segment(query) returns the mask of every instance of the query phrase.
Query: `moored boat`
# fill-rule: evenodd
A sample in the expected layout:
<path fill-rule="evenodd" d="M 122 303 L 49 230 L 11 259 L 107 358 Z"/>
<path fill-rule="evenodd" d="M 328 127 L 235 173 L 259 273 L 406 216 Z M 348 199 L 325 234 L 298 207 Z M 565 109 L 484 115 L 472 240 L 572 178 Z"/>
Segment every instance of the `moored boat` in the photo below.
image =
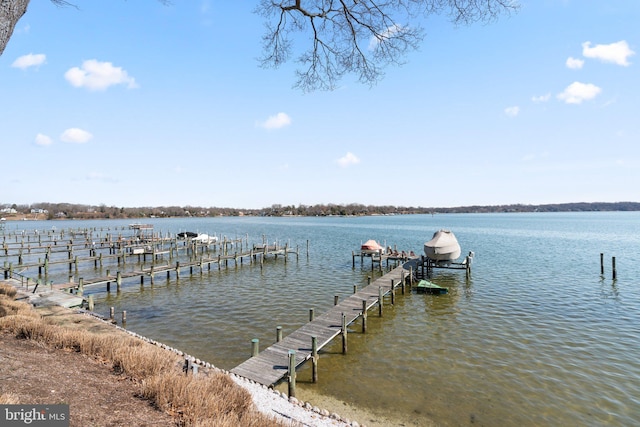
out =
<path fill-rule="evenodd" d="M 439 294 L 448 294 L 448 288 L 440 286 L 434 283 L 427 280 L 420 280 L 416 286 L 417 293 Z"/>
<path fill-rule="evenodd" d="M 381 254 L 384 250 L 384 249 L 379 243 L 372 239 L 365 242 L 365 243 L 361 245 L 361 252 L 365 254 Z"/>
<path fill-rule="evenodd" d="M 442 229 L 434 233 L 432 239 L 424 244 L 424 251 L 426 256 L 430 259 L 436 261 L 453 261 L 459 258 L 461 253 L 461 248 L 454 234 L 449 230 Z"/>
<path fill-rule="evenodd" d="M 180 239 L 187 239 L 195 242 L 202 243 L 215 243 L 218 241 L 218 237 L 214 235 L 214 237 L 204 233 L 199 233 L 186 231 L 184 232 L 177 233 L 177 237 Z"/>

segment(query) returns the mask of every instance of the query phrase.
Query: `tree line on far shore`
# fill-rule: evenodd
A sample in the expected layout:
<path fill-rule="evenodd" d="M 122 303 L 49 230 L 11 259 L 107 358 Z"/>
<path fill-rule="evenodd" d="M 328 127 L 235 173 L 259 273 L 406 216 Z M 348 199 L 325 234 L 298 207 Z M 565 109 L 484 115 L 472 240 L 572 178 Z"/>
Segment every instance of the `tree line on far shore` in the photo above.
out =
<path fill-rule="evenodd" d="M 41 219 L 97 219 L 183 217 L 248 216 L 357 216 L 411 214 L 470 213 L 535 212 L 578 212 L 601 211 L 640 211 L 640 202 L 580 202 L 576 203 L 548 204 L 538 205 L 517 204 L 482 206 L 478 205 L 455 207 L 409 207 L 385 205 L 378 206 L 353 203 L 349 204 L 286 205 L 274 204 L 269 207 L 258 209 L 188 206 L 124 207 L 62 203 L 37 203 L 29 205 L 0 205 L 1 211 L 0 216 L 10 219 L 14 217 Z"/>

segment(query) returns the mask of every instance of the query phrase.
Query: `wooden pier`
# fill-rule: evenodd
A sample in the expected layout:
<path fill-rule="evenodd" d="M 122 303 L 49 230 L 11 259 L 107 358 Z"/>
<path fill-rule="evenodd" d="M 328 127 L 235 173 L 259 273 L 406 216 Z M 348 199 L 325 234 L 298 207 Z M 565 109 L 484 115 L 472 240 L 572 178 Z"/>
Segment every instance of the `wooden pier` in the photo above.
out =
<path fill-rule="evenodd" d="M 347 349 L 347 327 L 359 318 L 362 318 L 362 329 L 366 331 L 367 311 L 374 306 L 378 306 L 378 314 L 382 317 L 384 297 L 389 294 L 394 302 L 396 289 L 400 286 L 404 294 L 406 282 L 411 281 L 412 273 L 416 269 L 417 259 L 411 259 L 391 271 L 338 303 L 328 312 L 314 318 L 297 330 L 231 370 L 233 373 L 270 387 L 275 385 L 290 376 L 290 370 L 297 368 L 310 359 L 313 363 L 313 380 L 317 380 L 317 352 L 332 341 L 337 335 L 342 335 L 342 342 L 343 354 Z M 290 364 L 293 358 L 293 362 L 291 369 Z"/>

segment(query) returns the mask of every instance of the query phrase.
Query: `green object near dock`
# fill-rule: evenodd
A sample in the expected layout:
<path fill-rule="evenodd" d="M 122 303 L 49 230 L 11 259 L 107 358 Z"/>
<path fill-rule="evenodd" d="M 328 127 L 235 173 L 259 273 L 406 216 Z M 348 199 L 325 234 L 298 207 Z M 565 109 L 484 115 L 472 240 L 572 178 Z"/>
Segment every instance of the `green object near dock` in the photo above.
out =
<path fill-rule="evenodd" d="M 441 294 L 448 294 L 448 288 L 437 285 L 427 280 L 420 280 L 416 286 L 417 293 L 425 293 L 438 295 Z"/>

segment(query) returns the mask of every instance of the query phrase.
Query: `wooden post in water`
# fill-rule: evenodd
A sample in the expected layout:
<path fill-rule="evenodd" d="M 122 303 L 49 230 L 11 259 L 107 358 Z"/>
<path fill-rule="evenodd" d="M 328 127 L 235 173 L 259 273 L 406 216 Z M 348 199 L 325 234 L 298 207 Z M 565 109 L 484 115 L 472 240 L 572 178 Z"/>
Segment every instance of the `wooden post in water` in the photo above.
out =
<path fill-rule="evenodd" d="M 282 341 L 282 326 L 277 326 L 276 331 L 276 342 L 278 342 Z"/>
<path fill-rule="evenodd" d="M 601 275 L 604 275 L 604 264 L 603 260 L 604 258 L 604 254 L 602 253 L 600 253 L 600 267 Z"/>
<path fill-rule="evenodd" d="M 391 304 L 394 305 L 395 303 L 395 288 L 394 281 L 395 280 L 391 279 L 391 290 L 390 288 L 391 294 Z"/>
<path fill-rule="evenodd" d="M 77 294 L 80 296 L 83 296 L 83 279 L 81 276 L 79 279 L 78 290 Z"/>
<path fill-rule="evenodd" d="M 116 281 L 117 289 L 118 293 L 120 290 L 120 288 L 122 283 L 122 279 L 121 272 L 119 271 L 117 271 Z"/>
<path fill-rule="evenodd" d="M 289 350 L 288 353 L 289 360 L 288 369 L 288 391 L 289 397 L 295 397 L 296 392 L 295 387 L 296 389 L 296 354 L 295 350 Z"/>
<path fill-rule="evenodd" d="M 122 312 L 122 326 L 123 328 L 126 327 L 126 319 L 127 321 L 126 314 L 126 310 L 125 310 L 123 311 Z"/>
<path fill-rule="evenodd" d="M 379 286 L 379 296 L 378 294 L 379 302 L 379 316 L 382 317 L 383 313 L 383 290 L 382 286 Z"/>
<path fill-rule="evenodd" d="M 612 257 L 612 279 L 615 280 L 617 279 L 616 262 L 616 257 Z"/>
<path fill-rule="evenodd" d="M 342 341 L 342 353 L 345 354 L 347 353 L 347 328 L 346 317 L 345 313 L 342 313 L 342 323 L 341 327 Z"/>
<path fill-rule="evenodd" d="M 258 355 L 259 353 L 259 339 L 255 338 L 253 339 L 252 340 L 252 357 L 254 357 Z"/>
<path fill-rule="evenodd" d="M 115 318 L 115 309 L 114 307 L 110 307 L 110 320 L 113 322 Z"/>
<path fill-rule="evenodd" d="M 310 322 L 314 320 L 314 310 L 312 307 L 309 311 L 309 320 Z"/>
<path fill-rule="evenodd" d="M 312 382 L 316 383 L 318 380 L 318 348 L 317 339 L 316 335 L 311 337 L 312 341 L 312 351 L 311 355 L 312 365 Z"/>
<path fill-rule="evenodd" d="M 338 295 L 334 295 L 334 306 L 338 305 L 339 297 Z"/>
<path fill-rule="evenodd" d="M 362 300 L 362 333 L 366 333 L 367 325 L 367 300 L 365 299 L 366 300 Z"/>
<path fill-rule="evenodd" d="M 93 311 L 94 309 L 94 304 L 93 295 L 89 295 L 88 300 L 88 309 L 89 311 Z"/>

